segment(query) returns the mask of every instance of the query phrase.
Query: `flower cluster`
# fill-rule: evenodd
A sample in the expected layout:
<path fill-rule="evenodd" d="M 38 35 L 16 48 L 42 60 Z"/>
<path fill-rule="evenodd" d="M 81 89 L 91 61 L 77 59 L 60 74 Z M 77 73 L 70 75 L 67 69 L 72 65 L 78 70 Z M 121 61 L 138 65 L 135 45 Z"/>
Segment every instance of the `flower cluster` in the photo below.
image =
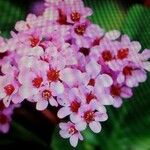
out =
<path fill-rule="evenodd" d="M 31 14 L 27 16 L 26 21 L 20 21 L 15 24 L 15 31 L 11 32 L 11 38 L 6 40 L 0 39 L 0 52 L 7 53 L 0 61 L 1 68 L 0 85 L 0 98 L 7 107 L 12 102 L 16 104 L 20 103 L 25 99 L 36 104 L 36 110 L 44 110 L 50 105 L 58 108 L 57 116 L 63 120 L 69 120 L 65 123 L 60 123 L 60 135 L 64 138 L 69 138 L 72 146 L 76 147 L 78 140 L 83 140 L 82 132 L 88 127 L 95 133 L 99 133 L 101 130 L 101 122 L 105 121 L 108 118 L 105 106 L 108 105 L 112 105 L 115 107 L 120 107 L 123 100 L 132 96 L 132 89 L 147 79 L 146 71 L 150 71 L 150 62 L 147 61 L 150 59 L 150 51 L 147 49 L 141 52 L 141 46 L 139 42 L 135 41 L 131 41 L 127 35 L 122 35 L 119 31 L 115 30 L 107 32 L 87 19 L 88 16 L 92 15 L 92 10 L 84 6 L 82 0 L 46 0 L 46 8 L 43 14 L 38 16 Z"/>

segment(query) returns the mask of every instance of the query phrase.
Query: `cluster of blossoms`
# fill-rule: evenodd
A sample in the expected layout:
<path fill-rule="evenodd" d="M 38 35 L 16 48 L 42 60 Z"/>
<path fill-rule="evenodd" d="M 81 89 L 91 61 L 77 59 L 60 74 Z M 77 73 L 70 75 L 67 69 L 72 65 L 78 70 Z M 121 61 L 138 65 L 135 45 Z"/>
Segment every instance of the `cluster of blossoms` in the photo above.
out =
<path fill-rule="evenodd" d="M 135 41 L 131 41 L 127 35 L 121 35 L 119 31 L 115 30 L 107 32 L 87 19 L 88 16 L 92 15 L 92 10 L 84 6 L 82 0 L 46 0 L 46 8 L 43 14 L 38 16 L 31 14 L 27 16 L 26 21 L 20 21 L 15 24 L 15 31 L 11 32 L 11 38 L 6 40 L 1 39 L 0 44 L 0 52 L 5 53 L 4 57 L 0 61 L 1 70 L 0 83 L 0 98 L 7 107 L 12 103 L 18 104 L 25 100 L 36 103 L 36 110 L 44 110 L 50 105 L 58 108 L 57 116 L 62 119 L 62 123 L 59 124 L 60 128 L 60 135 L 64 138 L 69 138 L 71 146 L 76 147 L 78 140 L 83 140 L 82 132 L 88 127 L 95 133 L 99 133 L 101 130 L 101 122 L 106 121 L 108 117 L 105 106 L 108 105 L 112 105 L 115 107 L 120 107 L 124 99 L 132 97 L 132 89 L 147 79 L 146 71 L 150 71 L 150 62 L 148 62 L 150 55 L 150 50 L 146 49 L 141 52 L 141 46 L 139 42 Z M 68 122 L 63 121 L 68 120 Z"/>

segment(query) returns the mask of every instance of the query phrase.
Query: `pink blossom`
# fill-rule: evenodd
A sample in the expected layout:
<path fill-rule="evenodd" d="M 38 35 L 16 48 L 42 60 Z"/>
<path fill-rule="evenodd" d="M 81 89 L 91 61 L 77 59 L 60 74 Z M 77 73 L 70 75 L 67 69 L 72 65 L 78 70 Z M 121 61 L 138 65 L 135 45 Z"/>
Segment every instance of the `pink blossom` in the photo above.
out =
<path fill-rule="evenodd" d="M 33 101 L 36 102 L 36 109 L 39 110 L 43 110 L 47 108 L 48 104 L 50 104 L 52 106 L 56 106 L 57 108 L 58 104 L 55 98 L 55 96 L 59 95 L 58 94 L 56 90 L 55 91 L 56 87 L 55 89 L 55 84 L 51 84 L 50 86 L 48 83 L 46 84 L 42 87 L 41 87 L 39 91 L 35 96 L 34 94 Z"/>
<path fill-rule="evenodd" d="M 124 66 L 122 68 L 122 72 L 120 72 L 120 74 L 118 76 L 117 81 L 120 83 L 126 82 L 125 83 L 127 86 L 133 88 L 131 87 L 136 87 L 140 84 L 139 83 L 146 81 L 147 75 L 146 77 L 146 72 L 142 69 L 135 65 L 131 63 L 126 63 L 128 64 L 124 64 Z"/>
<path fill-rule="evenodd" d="M 58 99 L 58 103 L 64 107 L 60 108 L 57 114 L 59 118 L 63 118 L 69 115 L 70 115 L 70 119 L 73 120 L 75 119 L 78 113 L 78 111 L 81 106 L 84 102 L 85 101 L 81 98 L 84 98 L 80 95 L 80 91 L 76 88 L 73 88 L 69 90 L 66 90 L 62 96 L 61 94 L 59 98 Z"/>
<path fill-rule="evenodd" d="M 121 84 L 116 83 L 112 85 L 109 90 L 110 93 L 107 93 L 112 95 L 114 99 L 114 104 L 113 102 L 114 107 L 120 107 L 122 105 L 123 101 L 122 99 L 126 99 L 132 97 L 133 93 L 132 94 L 132 89 L 126 86 Z"/>
<path fill-rule="evenodd" d="M 60 133 L 61 137 L 66 138 L 64 139 L 69 138 L 70 144 L 74 147 L 76 147 L 78 143 L 78 140 L 83 140 L 83 137 L 80 132 L 81 131 L 83 130 L 79 130 L 77 129 L 75 124 L 71 122 L 66 122 L 68 123 L 60 123 L 59 125 L 60 129 L 61 129 L 59 133 Z"/>
<path fill-rule="evenodd" d="M 98 105 L 95 103 L 92 103 L 84 105 L 79 109 L 79 115 L 78 120 L 75 121 L 76 127 L 80 130 L 84 130 L 88 124 L 90 128 L 93 132 L 98 133 L 101 131 L 101 126 L 100 122 L 107 120 L 108 116 L 107 116 L 105 107 L 102 105 Z"/>
<path fill-rule="evenodd" d="M 2 76 L 0 76 L 0 92 L 1 90 L 0 95 L 0 99 L 3 99 L 3 101 L 5 105 L 6 106 L 8 107 L 10 103 L 13 98 L 13 97 L 18 91 L 19 86 L 16 80 L 15 79 L 15 68 L 13 67 L 9 64 L 6 64 L 2 66 L 1 70 L 4 75 Z M 17 97 L 15 98 L 20 98 L 18 97 Z"/>

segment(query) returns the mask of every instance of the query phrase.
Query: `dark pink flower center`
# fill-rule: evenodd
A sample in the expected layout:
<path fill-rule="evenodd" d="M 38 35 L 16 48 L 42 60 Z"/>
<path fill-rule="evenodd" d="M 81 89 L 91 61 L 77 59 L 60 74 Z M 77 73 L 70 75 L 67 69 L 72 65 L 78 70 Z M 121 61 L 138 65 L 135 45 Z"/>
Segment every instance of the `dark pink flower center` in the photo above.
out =
<path fill-rule="evenodd" d="M 84 25 L 78 25 L 75 29 L 75 33 L 82 36 L 85 32 L 86 30 L 86 25 L 82 24 Z"/>
<path fill-rule="evenodd" d="M 88 104 L 94 99 L 96 99 L 96 96 L 91 92 L 87 94 L 86 97 L 86 101 Z"/>
<path fill-rule="evenodd" d="M 117 54 L 117 56 L 119 59 L 123 59 L 127 58 L 127 57 L 129 53 L 129 49 L 127 48 L 125 49 L 120 49 Z"/>
<path fill-rule="evenodd" d="M 101 38 L 97 38 L 93 41 L 92 46 L 96 46 L 100 44 L 100 42 Z"/>
<path fill-rule="evenodd" d="M 8 119 L 6 115 L 4 114 L 0 114 L 0 124 L 4 125 L 5 124 L 8 122 Z"/>
<path fill-rule="evenodd" d="M 70 107 L 72 112 L 73 112 L 77 113 L 79 108 L 80 108 L 81 104 L 82 103 L 80 103 L 75 100 L 71 103 Z"/>
<path fill-rule="evenodd" d="M 67 24 L 67 17 L 62 10 L 59 9 L 59 19 L 56 21 L 61 25 Z"/>
<path fill-rule="evenodd" d="M 72 125 L 68 130 L 68 133 L 72 135 L 78 132 L 75 128 L 76 127 Z"/>
<path fill-rule="evenodd" d="M 120 96 L 121 92 L 121 88 L 117 83 L 116 85 L 112 85 L 110 89 L 110 92 L 112 96 Z"/>
<path fill-rule="evenodd" d="M 80 13 L 76 12 L 72 12 L 71 15 L 71 17 L 72 21 L 76 22 L 79 21 L 81 16 Z"/>
<path fill-rule="evenodd" d="M 84 114 L 84 120 L 88 123 L 89 123 L 95 120 L 94 117 L 95 119 L 95 112 L 90 110 L 88 112 L 87 110 Z"/>
<path fill-rule="evenodd" d="M 30 45 L 33 47 L 37 46 L 39 42 L 40 41 L 38 37 L 36 37 L 32 36 L 29 40 L 30 40 Z"/>
<path fill-rule="evenodd" d="M 90 79 L 89 83 L 88 84 L 88 85 L 93 86 L 95 85 L 95 79 Z"/>
<path fill-rule="evenodd" d="M 59 79 L 59 71 L 52 69 L 50 69 L 47 73 L 47 77 L 49 81 L 54 82 L 58 81 Z"/>
<path fill-rule="evenodd" d="M 90 48 L 87 48 L 81 47 L 79 51 L 85 56 L 88 56 L 90 52 Z"/>
<path fill-rule="evenodd" d="M 12 84 L 8 84 L 8 85 L 4 87 L 6 95 L 10 96 L 15 90 L 14 86 Z"/>
<path fill-rule="evenodd" d="M 52 94 L 50 90 L 45 90 L 42 92 L 42 96 L 45 100 L 49 100 L 51 98 Z"/>
<path fill-rule="evenodd" d="M 108 50 L 106 50 L 102 52 L 102 57 L 104 61 L 110 61 L 114 58 L 113 57 L 110 51 Z"/>
<path fill-rule="evenodd" d="M 123 73 L 125 76 L 131 76 L 132 74 L 133 68 L 129 66 L 126 66 L 125 68 L 124 66 Z"/>
<path fill-rule="evenodd" d="M 43 81 L 42 77 L 37 76 L 37 77 L 33 79 L 32 83 L 34 87 L 38 88 L 42 85 L 41 84 Z"/>
<path fill-rule="evenodd" d="M 5 106 L 2 100 L 0 100 L 0 111 L 3 111 L 5 108 Z"/>

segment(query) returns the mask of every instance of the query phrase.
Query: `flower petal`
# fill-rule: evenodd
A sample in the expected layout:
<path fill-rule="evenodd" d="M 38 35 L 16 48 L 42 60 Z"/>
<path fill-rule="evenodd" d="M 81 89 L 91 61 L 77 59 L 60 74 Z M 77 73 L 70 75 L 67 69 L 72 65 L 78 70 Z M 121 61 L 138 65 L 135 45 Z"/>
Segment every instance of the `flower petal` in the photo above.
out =
<path fill-rule="evenodd" d="M 80 122 L 81 121 L 81 117 L 77 114 L 73 113 L 70 115 L 70 120 L 74 123 Z"/>
<path fill-rule="evenodd" d="M 69 142 L 70 140 L 70 144 L 74 147 L 76 147 L 78 143 L 78 138 L 77 134 L 75 134 L 71 136 Z"/>
<path fill-rule="evenodd" d="M 79 81 L 80 83 L 82 79 L 83 79 L 81 71 L 80 71 L 76 69 L 66 68 L 62 70 L 61 69 L 60 75 L 60 79 L 70 86 L 76 85 Z"/>
<path fill-rule="evenodd" d="M 63 118 L 71 114 L 70 108 L 68 107 L 63 107 L 61 108 L 60 108 L 57 114 L 57 115 L 59 118 Z"/>
<path fill-rule="evenodd" d="M 55 96 L 57 96 L 63 93 L 64 92 L 64 88 L 63 84 L 59 81 L 57 82 L 52 82 L 51 84 L 52 94 Z"/>
<path fill-rule="evenodd" d="M 48 104 L 48 101 L 44 100 L 41 100 L 37 102 L 36 105 L 36 109 L 41 111 L 47 108 Z"/>
<path fill-rule="evenodd" d="M 57 108 L 58 104 L 57 102 L 53 97 L 49 99 L 49 102 L 51 106 L 56 106 Z"/>
<path fill-rule="evenodd" d="M 119 108 L 122 104 L 123 103 L 122 99 L 118 97 L 119 98 L 115 98 L 115 100 L 113 104 L 113 105 L 115 108 Z"/>
<path fill-rule="evenodd" d="M 142 67 L 146 70 L 150 72 L 150 62 L 143 62 Z"/>
<path fill-rule="evenodd" d="M 111 40 L 115 40 L 119 38 L 121 34 L 120 31 L 116 30 L 114 30 L 107 32 L 105 35 L 105 37 Z"/>
<path fill-rule="evenodd" d="M 105 74 L 101 74 L 103 75 L 99 75 L 96 79 L 96 81 L 95 86 L 108 87 L 109 87 L 113 84 L 113 80 L 112 79 L 109 75 Z"/>
<path fill-rule="evenodd" d="M 70 137 L 71 135 L 67 132 L 63 130 L 60 130 L 59 133 L 61 137 L 65 138 L 65 139 Z"/>
<path fill-rule="evenodd" d="M 87 123 L 85 122 L 80 122 L 76 124 L 75 127 L 80 131 L 82 131 L 86 129 Z"/>
<path fill-rule="evenodd" d="M 108 115 L 105 113 L 96 112 L 95 115 L 95 121 L 106 121 L 108 119 Z"/>
<path fill-rule="evenodd" d="M 122 87 L 121 90 L 121 97 L 125 98 L 129 98 L 132 97 L 133 93 L 132 94 L 132 89 L 128 87 Z"/>
<path fill-rule="evenodd" d="M 89 122 L 89 126 L 91 130 L 95 133 L 99 133 L 101 130 L 101 124 L 98 122 L 94 121 L 90 123 Z"/>
<path fill-rule="evenodd" d="M 92 77 L 90 78 L 95 78 L 100 72 L 101 71 L 101 67 L 95 60 L 91 60 L 86 66 L 86 72 Z"/>

